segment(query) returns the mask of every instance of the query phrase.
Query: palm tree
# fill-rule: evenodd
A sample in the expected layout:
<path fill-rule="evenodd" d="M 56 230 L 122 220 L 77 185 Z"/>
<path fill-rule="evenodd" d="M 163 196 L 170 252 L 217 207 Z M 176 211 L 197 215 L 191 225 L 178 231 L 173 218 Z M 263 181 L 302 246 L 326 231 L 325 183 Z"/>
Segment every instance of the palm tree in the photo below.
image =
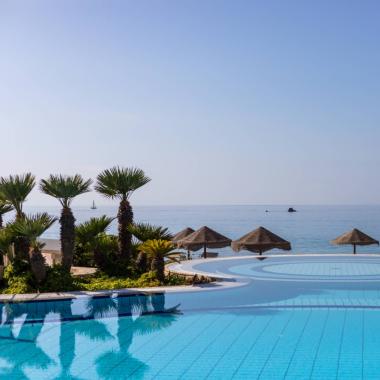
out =
<path fill-rule="evenodd" d="M 117 252 L 118 246 L 117 237 L 113 235 L 101 234 L 97 238 L 94 246 L 94 258 L 95 264 L 98 268 L 107 273 L 115 275 L 119 274 L 120 275 L 125 274 L 123 267 L 118 268 L 118 256 Z"/>
<path fill-rule="evenodd" d="M 23 205 L 31 191 L 32 191 L 35 185 L 35 176 L 30 173 L 19 175 L 11 175 L 8 177 L 0 177 L 0 191 L 1 199 L 12 205 L 16 213 L 16 219 L 22 219 L 26 216 L 23 211 Z M 28 259 L 29 243 L 27 238 L 19 238 L 15 240 L 15 253 L 19 258 Z"/>
<path fill-rule="evenodd" d="M 76 239 L 75 252 L 75 258 L 76 262 L 89 266 L 94 260 L 96 266 L 101 269 L 103 269 L 105 261 L 105 256 L 109 250 L 109 246 L 116 246 L 110 242 L 111 237 L 109 237 L 106 233 L 110 225 L 114 219 L 105 215 L 98 217 L 94 217 L 80 224 L 75 229 Z M 114 251 L 117 252 L 117 245 Z"/>
<path fill-rule="evenodd" d="M 157 279 L 163 284 L 165 277 L 164 271 L 165 265 L 165 258 L 171 261 L 178 261 L 172 256 L 174 255 L 173 250 L 175 248 L 173 244 L 169 241 L 165 240 L 149 240 L 144 243 L 140 245 L 140 251 L 145 252 L 151 260 L 151 270 L 156 273 Z"/>
<path fill-rule="evenodd" d="M 4 228 L 3 227 L 3 215 L 13 210 L 13 206 L 9 203 L 7 201 L 3 200 L 0 197 L 0 229 Z"/>
<path fill-rule="evenodd" d="M 159 239 L 171 241 L 172 235 L 168 230 L 168 228 L 152 225 L 148 223 L 134 223 L 129 226 L 128 229 L 134 237 L 143 243 L 148 240 Z M 138 272 L 142 274 L 146 272 L 150 266 L 150 263 L 146 253 L 138 250 L 139 244 L 135 244 L 137 248 L 138 254 L 135 261 L 135 265 Z"/>
<path fill-rule="evenodd" d="M 84 248 L 86 250 L 92 250 L 97 237 L 101 234 L 105 234 L 107 231 L 114 218 L 104 215 L 100 217 L 94 217 L 80 224 L 75 228 L 76 240 L 77 244 Z"/>
<path fill-rule="evenodd" d="M 13 241 L 13 235 L 10 230 L 9 228 L 3 228 L 1 229 L 0 230 L 0 265 L 4 265 L 4 257 L 10 257 L 12 253 L 11 252 L 11 248 Z"/>
<path fill-rule="evenodd" d="M 134 191 L 148 183 L 151 180 L 145 174 L 143 170 L 136 168 L 121 168 L 117 166 L 110 169 L 105 170 L 97 176 L 97 183 L 95 187 L 96 191 L 109 198 L 114 199 L 119 199 L 120 203 L 117 217 L 118 219 L 118 235 L 119 253 L 121 257 L 125 258 L 127 263 L 130 261 L 132 252 L 132 235 L 128 228 L 133 222 L 133 210 L 128 200 Z"/>
<path fill-rule="evenodd" d="M 40 188 L 42 192 L 58 199 L 62 207 L 62 210 L 60 220 L 61 228 L 60 233 L 62 257 L 62 264 L 69 272 L 72 265 L 75 242 L 75 219 L 70 207 L 73 199 L 79 195 L 90 191 L 91 179 L 84 180 L 81 175 L 77 174 L 73 176 L 51 175 L 46 179 L 40 181 Z"/>
<path fill-rule="evenodd" d="M 0 190 L 1 198 L 3 199 L 13 206 L 16 212 L 16 218 L 22 218 L 25 216 L 23 212 L 23 203 L 25 202 L 27 197 L 33 189 L 35 185 L 35 176 L 30 173 L 28 173 L 21 175 L 11 175 L 8 177 L 0 177 Z"/>
<path fill-rule="evenodd" d="M 158 239 L 170 241 L 173 237 L 167 228 L 161 226 L 157 226 L 147 223 L 143 223 L 135 223 L 128 226 L 128 229 L 134 237 L 136 237 L 140 242 L 144 242 L 148 240 Z"/>
<path fill-rule="evenodd" d="M 40 283 L 46 278 L 46 266 L 44 257 L 42 255 L 42 249 L 45 244 L 37 240 L 39 237 L 56 222 L 57 218 L 51 216 L 46 213 L 40 213 L 33 215 L 27 216 L 22 219 L 16 220 L 11 226 L 11 228 L 15 234 L 28 238 L 30 243 L 30 261 L 31 269 L 38 283 Z"/>

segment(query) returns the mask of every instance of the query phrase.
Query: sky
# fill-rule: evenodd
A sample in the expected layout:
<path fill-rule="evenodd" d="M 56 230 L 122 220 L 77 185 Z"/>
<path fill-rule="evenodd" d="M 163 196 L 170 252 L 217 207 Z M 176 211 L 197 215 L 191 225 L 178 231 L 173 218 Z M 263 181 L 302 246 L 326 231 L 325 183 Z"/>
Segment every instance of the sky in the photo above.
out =
<path fill-rule="evenodd" d="M 139 205 L 262 204 L 380 204 L 380 2 L 367 0 L 267 0 L 149 0 L 80 0 L 0 0 L 0 120 L 1 142 L 0 177 L 30 171 L 40 179 L 52 173 L 75 174 L 93 178 L 102 170 L 116 165 L 142 168 L 152 181 L 133 195 L 132 202 Z M 56 204 L 55 200 L 35 190 L 30 197 L 30 204 Z M 92 193 L 79 197 L 76 204 L 108 203 L 99 195 Z"/>

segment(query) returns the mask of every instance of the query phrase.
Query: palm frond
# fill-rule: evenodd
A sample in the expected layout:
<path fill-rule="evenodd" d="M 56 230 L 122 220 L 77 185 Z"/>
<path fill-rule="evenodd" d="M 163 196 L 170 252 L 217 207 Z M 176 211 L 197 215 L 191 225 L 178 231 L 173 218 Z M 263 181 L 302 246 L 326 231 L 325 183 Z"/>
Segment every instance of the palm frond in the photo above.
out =
<path fill-rule="evenodd" d="M 118 246 L 117 237 L 114 235 L 103 234 L 99 234 L 96 238 L 95 244 L 96 244 L 97 249 L 101 252 L 111 252 L 109 251 L 117 252 Z"/>
<path fill-rule="evenodd" d="M 141 223 L 135 223 L 129 226 L 128 229 L 131 234 L 141 242 L 144 242 L 148 240 L 172 240 L 172 235 L 166 227 L 152 225 L 148 223 L 144 223 L 140 222 Z"/>
<path fill-rule="evenodd" d="M 150 182 L 150 178 L 146 176 L 143 170 L 136 168 L 122 168 L 118 166 L 102 171 L 97 177 L 97 182 L 95 186 L 95 190 L 105 196 L 112 199 L 117 198 L 123 199 L 126 198 L 128 199 L 133 192 L 139 188 Z"/>
<path fill-rule="evenodd" d="M 3 215 L 11 211 L 13 211 L 14 207 L 10 203 L 0 200 L 0 215 Z"/>
<path fill-rule="evenodd" d="M 159 256 L 164 257 L 168 257 L 172 255 L 173 253 L 174 245 L 170 241 L 159 239 L 152 239 L 154 240 L 149 240 L 140 245 L 139 249 L 146 254 L 151 257 Z"/>
<path fill-rule="evenodd" d="M 52 216 L 45 212 L 46 213 L 39 213 L 31 215 L 26 216 L 25 218 L 16 220 L 10 227 L 14 234 L 27 237 L 33 241 L 34 241 L 40 236 L 56 222 L 57 218 Z"/>
<path fill-rule="evenodd" d="M 84 245 L 90 243 L 100 234 L 106 233 L 110 225 L 114 219 L 105 215 L 99 217 L 94 217 L 78 225 L 75 230 L 76 238 L 78 243 Z"/>
<path fill-rule="evenodd" d="M 40 190 L 44 193 L 58 199 L 63 207 L 70 207 L 72 199 L 79 195 L 83 194 L 90 191 L 90 187 L 93 181 L 90 179 L 85 180 L 81 175 L 77 174 L 72 176 L 60 175 L 51 175 L 46 179 L 40 180 Z"/>
<path fill-rule="evenodd" d="M 11 175 L 8 177 L 0 177 L 0 198 L 10 204 L 14 207 L 18 215 L 22 215 L 22 207 L 27 197 L 33 189 L 35 185 L 35 176 L 30 173 L 19 175 Z"/>

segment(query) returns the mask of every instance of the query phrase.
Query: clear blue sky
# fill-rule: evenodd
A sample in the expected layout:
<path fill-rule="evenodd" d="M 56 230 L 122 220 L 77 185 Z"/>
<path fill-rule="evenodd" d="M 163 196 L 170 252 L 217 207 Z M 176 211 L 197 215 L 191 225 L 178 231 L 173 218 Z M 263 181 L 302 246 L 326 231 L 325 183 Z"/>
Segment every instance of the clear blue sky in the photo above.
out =
<path fill-rule="evenodd" d="M 79 173 L 93 177 L 101 170 L 115 164 L 141 167 L 153 181 L 134 196 L 134 204 L 272 204 L 341 204 L 380 203 L 380 2 L 367 0 L 271 1 L 204 0 L 104 1 L 89 0 L 35 1 L 0 0 L 0 110 L 1 146 L 0 175 L 31 171 L 40 178 L 50 173 Z M 35 204 L 52 202 L 36 191 L 29 200 Z M 78 204 L 87 202 L 95 196 L 89 195 L 78 200 Z"/>

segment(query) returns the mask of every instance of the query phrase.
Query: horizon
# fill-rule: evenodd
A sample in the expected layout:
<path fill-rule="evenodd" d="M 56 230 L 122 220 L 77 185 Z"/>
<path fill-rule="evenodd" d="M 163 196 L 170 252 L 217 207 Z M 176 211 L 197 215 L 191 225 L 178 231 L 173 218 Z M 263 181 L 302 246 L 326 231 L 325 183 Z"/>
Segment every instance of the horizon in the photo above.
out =
<path fill-rule="evenodd" d="M 252 204 L 247 203 L 223 204 L 212 203 L 204 204 L 147 204 L 137 203 L 130 202 L 133 207 L 199 207 L 242 207 L 246 206 L 251 207 L 263 207 L 267 206 L 280 207 L 318 207 L 379 207 L 380 203 L 374 203 L 372 204 L 368 203 L 337 204 L 333 203 L 329 204 L 313 203 L 304 204 L 300 203 L 298 204 L 278 203 L 266 204 L 262 203 Z M 26 202 L 23 206 L 28 207 L 38 208 L 36 207 L 58 208 L 62 208 L 58 202 L 42 204 L 35 204 Z M 106 203 L 96 203 L 96 208 L 109 207 L 119 207 L 117 200 Z M 74 201 L 72 208 L 84 208 L 92 205 L 90 203 L 82 203 Z"/>
<path fill-rule="evenodd" d="M 148 205 L 265 204 L 329 204 L 380 204 L 380 181 L 376 175 L 380 162 L 378 143 L 380 139 L 380 55 L 376 47 L 380 45 L 380 5 L 377 1 L 305 3 L 291 0 L 285 3 L 273 0 L 264 3 L 241 0 L 231 1 L 175 2 L 165 0 L 130 2 L 90 0 L 80 1 L 5 1 L 0 2 L 0 42 L 3 48 L 3 58 L 0 62 L 0 129 L 4 138 L 0 168 L 0 177 L 32 171 L 40 179 L 52 173 L 81 174 L 86 178 L 95 178 L 100 171 L 115 165 L 140 167 L 153 181 L 135 192 L 131 203 Z M 73 204 L 106 203 L 99 194 L 91 193 L 77 198 Z M 55 201 L 34 190 L 29 202 L 53 205 Z"/>

